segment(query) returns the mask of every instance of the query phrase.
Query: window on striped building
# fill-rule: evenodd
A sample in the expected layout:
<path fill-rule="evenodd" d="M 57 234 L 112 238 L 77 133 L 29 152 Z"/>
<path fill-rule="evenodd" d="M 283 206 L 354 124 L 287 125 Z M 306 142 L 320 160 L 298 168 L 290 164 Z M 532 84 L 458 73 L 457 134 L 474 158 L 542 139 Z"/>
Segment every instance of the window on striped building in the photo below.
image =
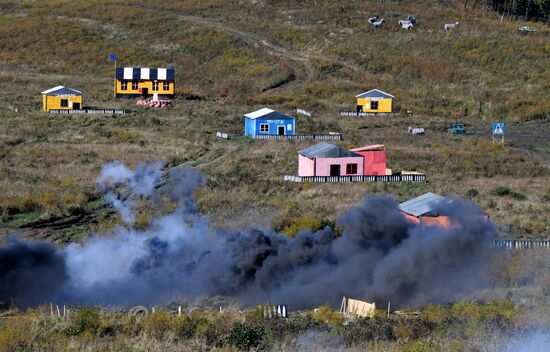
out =
<path fill-rule="evenodd" d="M 171 89 L 170 88 L 169 82 L 163 82 L 163 90 L 167 91 L 167 90 Z"/>
<path fill-rule="evenodd" d="M 138 88 L 138 82 L 136 81 L 132 81 L 132 90 L 137 90 Z"/>
<path fill-rule="evenodd" d="M 153 85 L 152 90 L 154 91 L 158 91 L 158 81 L 153 81 Z"/>
<path fill-rule="evenodd" d="M 127 86 L 128 82 L 126 81 L 122 81 L 121 84 L 121 90 L 125 90 L 123 91 L 127 90 Z"/>

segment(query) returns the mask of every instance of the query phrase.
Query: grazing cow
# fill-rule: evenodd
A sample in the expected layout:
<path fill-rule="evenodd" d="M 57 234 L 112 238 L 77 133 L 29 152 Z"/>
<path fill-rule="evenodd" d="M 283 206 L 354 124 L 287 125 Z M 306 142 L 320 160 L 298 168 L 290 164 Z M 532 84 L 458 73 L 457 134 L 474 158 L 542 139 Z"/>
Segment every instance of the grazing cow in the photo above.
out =
<path fill-rule="evenodd" d="M 378 16 L 375 16 L 370 18 L 369 17 L 368 22 L 372 24 L 378 21 Z"/>
<path fill-rule="evenodd" d="M 446 24 L 444 25 L 444 29 L 447 31 L 451 29 L 455 29 L 454 28 L 459 26 L 459 22 L 455 22 L 457 23 Z"/>
<path fill-rule="evenodd" d="M 376 22 L 372 22 L 372 25 L 377 28 L 380 27 L 381 27 L 381 25 L 385 22 L 384 19 L 382 19 Z"/>
<path fill-rule="evenodd" d="M 401 28 L 409 30 L 414 26 L 412 22 L 408 20 L 399 20 L 399 24 L 401 27 Z"/>
<path fill-rule="evenodd" d="M 407 20 L 411 22 L 413 26 L 417 24 L 417 20 L 415 16 L 408 16 Z"/>

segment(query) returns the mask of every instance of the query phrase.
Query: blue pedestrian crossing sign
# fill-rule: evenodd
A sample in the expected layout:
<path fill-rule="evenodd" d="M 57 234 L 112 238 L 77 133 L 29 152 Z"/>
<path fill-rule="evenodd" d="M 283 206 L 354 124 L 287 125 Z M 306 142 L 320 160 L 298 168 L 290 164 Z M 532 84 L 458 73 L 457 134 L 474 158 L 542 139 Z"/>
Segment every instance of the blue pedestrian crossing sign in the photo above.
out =
<path fill-rule="evenodd" d="M 493 123 L 492 127 L 493 135 L 503 136 L 504 134 L 504 123 Z"/>

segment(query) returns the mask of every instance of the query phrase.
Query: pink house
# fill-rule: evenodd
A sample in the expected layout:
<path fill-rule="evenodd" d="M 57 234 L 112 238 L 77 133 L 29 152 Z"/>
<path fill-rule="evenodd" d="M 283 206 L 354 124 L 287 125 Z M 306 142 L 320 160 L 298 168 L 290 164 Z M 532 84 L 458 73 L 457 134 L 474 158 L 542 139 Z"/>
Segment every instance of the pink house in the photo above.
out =
<path fill-rule="evenodd" d="M 298 176 L 350 176 L 363 175 L 364 167 L 364 158 L 361 154 L 351 151 L 342 148 L 325 142 L 322 142 L 318 144 L 299 151 L 299 161 Z"/>
<path fill-rule="evenodd" d="M 385 145 L 378 144 L 352 149 L 350 151 L 360 154 L 364 157 L 364 166 L 363 175 L 386 175 L 386 156 Z"/>

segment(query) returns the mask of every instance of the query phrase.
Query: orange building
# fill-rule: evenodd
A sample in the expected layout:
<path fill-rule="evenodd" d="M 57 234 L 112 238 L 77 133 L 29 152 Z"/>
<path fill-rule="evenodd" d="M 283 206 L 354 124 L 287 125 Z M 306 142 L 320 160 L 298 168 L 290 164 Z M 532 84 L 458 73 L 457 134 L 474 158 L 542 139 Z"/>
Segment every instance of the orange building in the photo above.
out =
<path fill-rule="evenodd" d="M 449 228 L 454 226 L 452 220 L 447 216 L 440 215 L 435 209 L 438 203 L 445 198 L 433 193 L 429 192 L 400 204 L 399 205 L 400 210 L 408 220 L 415 224 L 421 224 L 427 226 L 437 226 L 445 228 Z M 485 214 L 484 217 L 485 221 L 489 221 L 489 215 Z"/>
<path fill-rule="evenodd" d="M 440 216 L 434 209 L 438 202 L 445 198 L 430 192 L 429 192 L 400 204 L 399 208 L 408 220 L 416 224 L 422 224 L 428 226 L 439 226 L 447 228 L 452 225 L 448 216 Z"/>

